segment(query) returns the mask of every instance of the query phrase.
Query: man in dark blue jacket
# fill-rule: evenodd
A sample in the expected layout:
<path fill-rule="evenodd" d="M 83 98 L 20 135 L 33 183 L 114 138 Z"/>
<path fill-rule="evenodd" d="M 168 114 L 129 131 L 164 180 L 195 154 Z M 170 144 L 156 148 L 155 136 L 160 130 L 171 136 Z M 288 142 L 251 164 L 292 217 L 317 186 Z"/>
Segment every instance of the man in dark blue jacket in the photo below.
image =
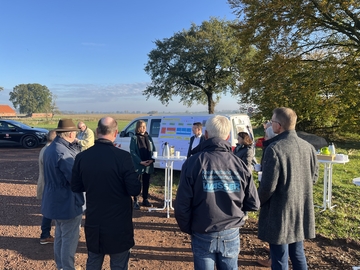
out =
<path fill-rule="evenodd" d="M 78 155 L 74 163 L 71 187 L 74 192 L 86 192 L 86 200 L 87 204 L 85 226 L 85 232 L 88 255 L 86 269 L 102 269 L 102 265 L 105 254 L 110 254 L 110 261 L 111 269 L 127 269 L 128 262 L 130 254 L 130 248 L 134 246 L 134 235 L 132 219 L 132 200 L 131 196 L 138 196 L 141 190 L 141 184 L 134 167 L 130 153 L 120 149 L 116 148 L 113 144 L 118 132 L 117 122 L 112 117 L 105 117 L 100 120 L 96 131 L 98 139 L 95 141 L 95 145 Z"/>
<path fill-rule="evenodd" d="M 187 159 L 182 168 L 179 187 L 177 193 L 175 205 L 175 217 L 181 230 L 191 235 L 195 269 L 214 269 L 214 264 L 219 269 L 237 269 L 238 256 L 240 249 L 239 229 L 244 223 L 244 211 L 257 211 L 260 206 L 258 195 L 251 173 L 242 161 L 232 153 L 230 144 L 228 140 L 230 135 L 231 125 L 230 121 L 224 116 L 213 116 L 207 120 L 205 134 L 206 140 L 201 144 L 199 152 Z"/>
<path fill-rule="evenodd" d="M 57 135 L 53 142 L 46 148 L 43 158 L 44 174 L 44 178 L 45 184 L 43 194 L 41 211 L 44 217 L 55 220 L 55 240 L 54 244 L 55 262 L 58 269 L 75 269 L 74 264 L 74 258 L 79 238 L 79 228 L 82 218 L 82 206 L 84 203 L 84 197 L 82 193 L 76 193 L 72 192 L 70 187 L 72 167 L 74 162 L 75 156 L 79 153 L 79 149 L 77 145 L 73 144 L 78 129 L 71 119 L 60 119 L 57 129 L 55 129 Z"/>

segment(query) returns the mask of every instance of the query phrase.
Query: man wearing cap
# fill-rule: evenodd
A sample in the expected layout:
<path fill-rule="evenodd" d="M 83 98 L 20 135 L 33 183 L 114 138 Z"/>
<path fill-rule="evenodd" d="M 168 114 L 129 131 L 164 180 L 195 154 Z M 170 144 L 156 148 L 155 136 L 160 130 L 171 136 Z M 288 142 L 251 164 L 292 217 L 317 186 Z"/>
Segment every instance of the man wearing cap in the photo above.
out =
<path fill-rule="evenodd" d="M 41 210 L 43 215 L 47 218 L 55 220 L 55 239 L 54 246 L 55 262 L 58 269 L 75 269 L 74 264 L 74 259 L 79 237 L 79 228 L 82 218 L 82 206 L 84 203 L 84 198 L 82 192 L 72 192 L 70 184 L 71 180 L 72 169 L 75 158 L 79 151 L 77 146 L 73 144 L 75 138 L 77 133 L 78 129 L 71 119 L 60 119 L 58 126 L 55 130 L 57 135 L 53 142 L 48 146 L 44 153 L 43 161 L 44 169 L 44 178 L 45 182 Z"/>

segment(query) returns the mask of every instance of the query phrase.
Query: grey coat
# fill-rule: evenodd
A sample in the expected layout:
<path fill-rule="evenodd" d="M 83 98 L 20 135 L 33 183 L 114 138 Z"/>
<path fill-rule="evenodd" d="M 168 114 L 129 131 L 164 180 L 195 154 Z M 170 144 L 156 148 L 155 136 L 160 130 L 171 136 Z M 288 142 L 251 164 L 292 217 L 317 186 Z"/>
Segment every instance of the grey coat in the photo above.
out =
<path fill-rule="evenodd" d="M 315 237 L 315 220 L 313 198 L 313 183 L 317 180 L 318 174 L 318 163 L 315 150 L 312 145 L 297 136 L 296 130 L 284 132 L 275 137 L 275 141 L 266 148 L 262 164 L 263 173 L 258 192 L 261 203 L 261 207 L 259 219 L 258 238 L 272 244 L 287 244 L 301 241 Z"/>

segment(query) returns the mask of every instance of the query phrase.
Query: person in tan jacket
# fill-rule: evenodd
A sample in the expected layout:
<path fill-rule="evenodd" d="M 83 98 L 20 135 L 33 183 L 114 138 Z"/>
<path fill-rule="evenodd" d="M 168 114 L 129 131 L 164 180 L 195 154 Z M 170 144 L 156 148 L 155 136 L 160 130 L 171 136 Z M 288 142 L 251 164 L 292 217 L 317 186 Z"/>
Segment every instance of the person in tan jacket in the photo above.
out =
<path fill-rule="evenodd" d="M 81 148 L 81 151 L 83 151 L 93 146 L 95 138 L 94 133 L 91 129 L 86 126 L 84 122 L 79 122 L 78 125 L 78 127 L 80 130 L 77 135 L 75 141 L 75 143 L 79 144 Z"/>

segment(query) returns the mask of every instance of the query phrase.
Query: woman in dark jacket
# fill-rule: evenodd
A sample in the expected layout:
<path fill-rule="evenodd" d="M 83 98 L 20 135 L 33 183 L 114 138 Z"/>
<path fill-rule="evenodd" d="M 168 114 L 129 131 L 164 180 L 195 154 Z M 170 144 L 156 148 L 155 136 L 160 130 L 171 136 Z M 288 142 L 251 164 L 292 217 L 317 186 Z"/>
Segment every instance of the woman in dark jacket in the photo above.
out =
<path fill-rule="evenodd" d="M 153 207 L 148 200 L 148 194 L 150 183 L 150 176 L 154 171 L 154 159 L 152 159 L 153 152 L 156 151 L 155 146 L 151 137 L 146 131 L 146 122 L 142 120 L 139 120 L 136 125 L 135 134 L 131 139 L 130 146 L 130 153 L 132 157 L 135 169 L 137 173 L 142 180 L 142 196 L 143 198 L 142 205 L 148 207 Z M 137 197 L 134 197 L 134 209 L 139 210 L 140 206 L 138 202 Z"/>
<path fill-rule="evenodd" d="M 246 132 L 239 132 L 238 135 L 238 143 L 235 149 L 234 150 L 234 154 L 240 158 L 245 164 L 250 171 L 251 173 L 253 169 L 253 167 L 252 163 L 254 159 L 254 155 L 253 142 L 248 133 Z"/>

